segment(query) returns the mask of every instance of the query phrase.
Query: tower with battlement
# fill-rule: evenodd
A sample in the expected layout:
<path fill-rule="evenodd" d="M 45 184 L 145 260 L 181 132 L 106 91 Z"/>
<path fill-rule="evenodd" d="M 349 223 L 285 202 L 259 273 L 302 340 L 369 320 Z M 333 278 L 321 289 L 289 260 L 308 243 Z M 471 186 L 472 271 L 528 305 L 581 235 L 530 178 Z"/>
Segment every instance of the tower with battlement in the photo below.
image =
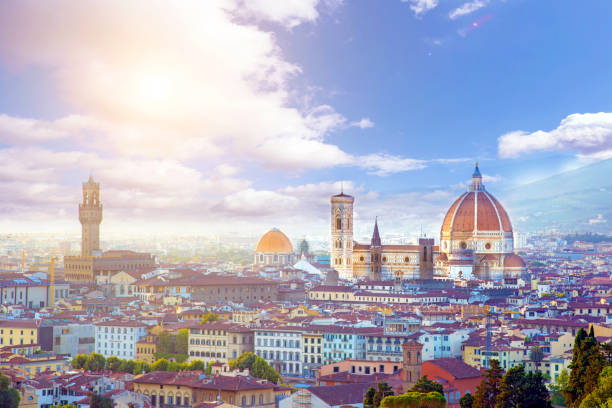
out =
<path fill-rule="evenodd" d="M 100 199 L 100 184 L 94 181 L 91 175 L 88 181 L 83 183 L 82 187 L 83 193 L 83 201 L 79 205 L 79 220 L 82 226 L 82 233 L 81 256 L 90 256 L 95 252 L 100 252 L 100 226 L 102 219 L 103 208 Z"/>

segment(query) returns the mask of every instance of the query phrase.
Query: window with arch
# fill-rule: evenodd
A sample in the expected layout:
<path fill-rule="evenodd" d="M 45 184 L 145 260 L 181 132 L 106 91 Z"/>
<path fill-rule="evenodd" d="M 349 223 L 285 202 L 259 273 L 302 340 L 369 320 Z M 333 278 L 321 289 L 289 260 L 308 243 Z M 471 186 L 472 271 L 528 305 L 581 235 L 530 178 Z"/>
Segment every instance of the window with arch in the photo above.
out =
<path fill-rule="evenodd" d="M 338 214 L 338 216 L 336 216 L 336 230 L 341 230 L 342 228 L 342 223 L 341 218 Z"/>
<path fill-rule="evenodd" d="M 246 396 L 243 396 L 242 399 L 241 404 L 242 406 L 246 406 Z"/>
<path fill-rule="evenodd" d="M 259 403 L 260 405 L 264 403 L 264 399 L 263 394 L 260 394 L 259 397 Z"/>
<path fill-rule="evenodd" d="M 423 261 L 427 261 L 427 253 L 428 251 L 426 246 L 424 247 L 423 248 Z"/>

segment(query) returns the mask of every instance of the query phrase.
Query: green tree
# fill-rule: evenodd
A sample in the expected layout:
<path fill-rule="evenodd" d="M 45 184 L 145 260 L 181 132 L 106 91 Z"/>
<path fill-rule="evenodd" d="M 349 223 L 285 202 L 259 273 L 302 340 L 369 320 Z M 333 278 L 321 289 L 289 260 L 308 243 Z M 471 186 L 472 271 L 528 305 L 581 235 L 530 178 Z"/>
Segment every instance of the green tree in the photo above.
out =
<path fill-rule="evenodd" d="M 569 408 L 578 408 L 583 398 L 598 386 L 598 381 L 603 365 L 603 359 L 599 349 L 599 345 L 594 335 L 592 326 L 590 332 L 589 336 L 584 329 L 580 329 L 575 339 L 572 362 L 569 367 L 571 370 L 568 383 L 563 392 L 566 398 L 566 403 Z"/>
<path fill-rule="evenodd" d="M 442 394 L 435 392 L 426 393 L 412 392 L 408 392 L 397 396 L 388 396 L 383 399 L 380 406 L 383 408 L 444 408 L 446 405 L 446 400 Z"/>
<path fill-rule="evenodd" d="M 474 399 L 473 408 L 494 408 L 497 401 L 497 396 L 501 393 L 499 389 L 502 377 L 502 370 L 497 359 L 490 360 L 490 368 L 486 372 L 485 376 L 478 387 L 474 395 Z"/>
<path fill-rule="evenodd" d="M 579 408 L 585 408 L 612 407 L 612 366 L 606 366 L 601 373 L 598 380 L 598 386 L 592 392 L 585 396 L 580 405 Z"/>
<path fill-rule="evenodd" d="M 91 353 L 93 354 L 89 355 L 84 365 L 84 369 L 86 370 L 93 371 L 97 371 L 102 370 L 104 369 L 106 365 L 106 361 L 103 355 L 102 355 L 98 353 Z"/>
<path fill-rule="evenodd" d="M 102 396 L 98 394 L 93 393 L 90 395 L 90 399 L 89 402 L 90 408 L 113 408 L 114 405 L 112 399 Z"/>
<path fill-rule="evenodd" d="M 170 363 L 167 359 L 160 359 L 153 363 L 150 370 L 154 371 L 168 371 L 168 370 Z"/>
<path fill-rule="evenodd" d="M 364 395 L 363 408 L 373 408 L 373 406 L 374 396 L 376 392 L 376 388 L 370 386 Z"/>
<path fill-rule="evenodd" d="M 379 408 L 383 399 L 388 396 L 393 396 L 394 393 L 391 387 L 385 382 L 380 382 L 377 384 L 377 388 L 373 398 L 372 404 L 373 408 Z"/>
<path fill-rule="evenodd" d="M 521 407 L 530 408 L 551 408 L 552 406 L 550 396 L 545 383 L 545 378 L 541 372 L 528 372 L 526 375 L 526 382 L 525 380 L 526 387 L 523 393 L 525 397 L 522 403 Z"/>
<path fill-rule="evenodd" d="M 188 354 L 188 343 L 189 333 L 188 329 L 181 329 L 177 334 L 176 336 L 174 353 L 186 355 L 185 356 L 189 355 Z"/>
<path fill-rule="evenodd" d="M 120 372 L 118 371 L 126 372 L 120 369 L 122 362 L 118 357 L 114 356 L 110 356 L 106 361 L 106 368 L 114 372 Z"/>
<path fill-rule="evenodd" d="M 133 373 L 135 369 L 137 363 L 133 360 L 121 360 L 120 364 L 119 371 L 125 373 Z"/>
<path fill-rule="evenodd" d="M 237 369 L 241 370 L 248 369 L 251 375 L 257 378 L 265 379 L 273 383 L 277 383 L 282 380 L 279 374 L 262 358 L 251 352 L 241 354 L 236 360 L 230 360 L 229 365 L 231 370 Z"/>
<path fill-rule="evenodd" d="M 539 363 L 543 360 L 544 356 L 544 353 L 541 347 L 537 345 L 536 345 L 531 348 L 529 356 L 530 356 L 531 361 L 536 362 L 534 363 Z"/>
<path fill-rule="evenodd" d="M 169 333 L 165 331 L 161 331 L 158 336 L 157 353 L 162 354 L 170 354 L 174 353 L 174 337 Z"/>
<path fill-rule="evenodd" d="M 209 312 L 202 317 L 201 324 L 205 324 L 210 322 L 214 322 L 219 320 L 219 316 L 216 314 L 212 312 Z"/>
<path fill-rule="evenodd" d="M 472 395 L 468 392 L 461 397 L 459 401 L 460 407 L 461 408 L 472 408 L 473 406 L 474 399 Z"/>
<path fill-rule="evenodd" d="M 495 407 L 500 408 L 551 408 L 550 397 L 545 385 L 543 376 L 540 372 L 530 373 L 525 373 L 523 365 L 509 369 L 502 379 L 499 388 L 499 393 Z"/>
<path fill-rule="evenodd" d="M 189 364 L 187 369 L 190 370 L 198 370 L 205 371 L 206 369 L 206 367 L 203 361 L 199 360 L 194 360 Z"/>
<path fill-rule="evenodd" d="M 10 386 L 10 379 L 1 373 L 0 374 L 0 407 L 5 408 L 18 408 L 20 403 L 20 393 L 15 389 Z"/>
<path fill-rule="evenodd" d="M 72 361 L 71 364 L 74 369 L 83 369 L 88 358 L 89 357 L 85 354 L 77 354 Z"/>
<path fill-rule="evenodd" d="M 550 384 L 549 388 L 551 392 L 551 404 L 556 405 L 565 406 L 565 397 L 562 392 L 567 386 L 569 378 L 569 374 L 567 370 L 563 369 L 557 378 L 554 384 Z"/>
<path fill-rule="evenodd" d="M 438 392 L 442 395 L 444 393 L 442 384 L 428 379 L 427 374 L 426 376 L 421 377 L 409 391 L 412 392 L 428 393 L 431 392 Z"/>

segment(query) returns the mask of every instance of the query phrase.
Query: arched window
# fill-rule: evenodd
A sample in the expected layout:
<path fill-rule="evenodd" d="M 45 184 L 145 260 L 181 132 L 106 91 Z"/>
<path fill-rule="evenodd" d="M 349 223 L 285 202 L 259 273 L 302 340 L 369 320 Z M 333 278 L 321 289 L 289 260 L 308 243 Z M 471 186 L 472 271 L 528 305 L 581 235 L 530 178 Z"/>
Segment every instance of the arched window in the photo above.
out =
<path fill-rule="evenodd" d="M 336 228 L 337 230 L 341 230 L 342 228 L 342 223 L 341 218 L 340 216 L 336 216 Z"/>
<path fill-rule="evenodd" d="M 242 404 L 240 405 L 245 406 L 246 406 L 246 396 L 243 396 L 242 399 Z"/>
<path fill-rule="evenodd" d="M 423 261 L 427 261 L 427 247 L 423 247 Z"/>
<path fill-rule="evenodd" d="M 264 399 L 263 394 L 260 394 L 259 397 L 259 403 L 261 406 L 264 402 Z"/>

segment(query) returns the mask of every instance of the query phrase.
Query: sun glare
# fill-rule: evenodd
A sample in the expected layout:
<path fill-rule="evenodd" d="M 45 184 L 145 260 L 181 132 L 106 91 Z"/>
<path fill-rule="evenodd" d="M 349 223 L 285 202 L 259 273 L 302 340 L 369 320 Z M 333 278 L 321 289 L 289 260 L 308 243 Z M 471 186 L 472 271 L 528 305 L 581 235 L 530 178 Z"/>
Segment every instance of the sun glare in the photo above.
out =
<path fill-rule="evenodd" d="M 159 74 L 147 74 L 141 76 L 137 82 L 136 93 L 140 103 L 146 106 L 158 106 L 169 98 L 171 83 L 167 75 Z"/>

